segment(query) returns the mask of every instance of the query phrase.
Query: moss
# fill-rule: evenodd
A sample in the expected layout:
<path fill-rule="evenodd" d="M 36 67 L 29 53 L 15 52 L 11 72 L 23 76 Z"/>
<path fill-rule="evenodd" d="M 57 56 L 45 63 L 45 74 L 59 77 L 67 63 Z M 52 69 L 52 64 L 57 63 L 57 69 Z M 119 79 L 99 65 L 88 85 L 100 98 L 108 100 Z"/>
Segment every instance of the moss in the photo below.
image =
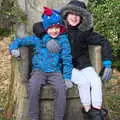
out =
<path fill-rule="evenodd" d="M 120 60 L 119 59 L 115 61 L 113 61 L 113 67 L 120 71 Z"/>
<path fill-rule="evenodd" d="M 119 108 L 120 104 L 120 96 L 116 95 L 109 95 L 111 96 L 107 96 L 106 99 L 107 102 L 109 107 L 112 118 L 114 118 L 118 117 L 120 113 L 119 114 L 120 110 L 120 106 Z M 117 103 L 117 104 L 116 105 L 116 103 Z"/>
<path fill-rule="evenodd" d="M 17 0 L 9 0 L 11 1 L 7 0 L 3 0 L 1 4 L 0 11 L 1 20 L 0 21 L 0 35 L 3 36 L 7 36 L 9 35 L 11 31 L 13 26 L 17 23 L 26 23 L 27 21 L 27 17 L 23 10 L 21 9 L 20 8 L 17 2 Z"/>
<path fill-rule="evenodd" d="M 8 36 L 11 32 L 9 29 L 1 28 L 0 29 L 0 36 Z"/>

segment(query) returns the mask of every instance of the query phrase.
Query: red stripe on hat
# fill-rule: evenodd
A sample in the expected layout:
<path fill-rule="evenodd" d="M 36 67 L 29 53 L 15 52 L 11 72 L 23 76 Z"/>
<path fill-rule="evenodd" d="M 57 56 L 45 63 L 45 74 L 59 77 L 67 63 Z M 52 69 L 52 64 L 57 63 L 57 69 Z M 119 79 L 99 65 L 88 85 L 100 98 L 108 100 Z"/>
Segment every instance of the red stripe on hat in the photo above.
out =
<path fill-rule="evenodd" d="M 44 7 L 44 11 L 43 14 L 49 16 L 53 15 L 52 14 L 52 9 L 48 8 L 49 7 Z"/>

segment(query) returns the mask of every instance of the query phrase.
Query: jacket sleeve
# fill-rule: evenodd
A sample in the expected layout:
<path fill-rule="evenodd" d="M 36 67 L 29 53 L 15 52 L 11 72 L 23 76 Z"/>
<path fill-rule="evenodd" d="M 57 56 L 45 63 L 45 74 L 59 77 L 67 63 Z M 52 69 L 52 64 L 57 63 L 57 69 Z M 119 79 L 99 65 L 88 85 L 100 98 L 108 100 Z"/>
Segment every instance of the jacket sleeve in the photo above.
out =
<path fill-rule="evenodd" d="M 63 39 L 61 47 L 61 53 L 63 68 L 63 76 L 64 80 L 71 80 L 72 68 L 73 70 L 72 60 L 71 49 L 68 38 L 65 36 L 65 37 L 61 39 Z"/>
<path fill-rule="evenodd" d="M 89 33 L 91 34 L 87 37 L 86 42 L 88 45 L 100 45 L 102 48 L 101 55 L 102 53 L 102 58 L 103 62 L 105 60 L 112 60 L 112 49 L 110 45 L 110 44 L 107 39 L 106 39 L 102 36 L 99 34 L 95 32 L 91 32 L 93 33 Z"/>
<path fill-rule="evenodd" d="M 23 46 L 28 46 L 33 45 L 33 46 L 37 44 L 38 43 L 40 39 L 36 37 L 33 35 L 31 36 L 27 36 L 21 39 L 22 38 L 17 38 L 14 40 L 13 41 L 9 46 L 9 50 L 11 51 L 12 49 L 16 49 Z"/>

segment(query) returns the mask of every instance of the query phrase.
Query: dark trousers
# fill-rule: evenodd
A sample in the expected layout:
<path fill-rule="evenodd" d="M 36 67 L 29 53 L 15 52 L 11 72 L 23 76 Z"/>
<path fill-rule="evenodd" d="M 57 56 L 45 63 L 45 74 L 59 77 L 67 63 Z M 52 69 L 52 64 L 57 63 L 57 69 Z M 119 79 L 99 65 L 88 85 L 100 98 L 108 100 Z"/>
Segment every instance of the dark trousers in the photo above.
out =
<path fill-rule="evenodd" d="M 33 73 L 32 71 L 31 77 L 29 81 L 28 91 L 29 95 L 29 109 L 28 113 L 30 120 L 39 120 L 39 102 L 40 90 L 41 86 L 46 84 L 46 82 L 52 85 L 52 86 L 54 90 L 54 100 L 55 104 L 54 108 L 55 116 L 55 120 L 63 120 L 65 108 L 66 102 L 66 90 L 63 78 L 61 73 L 47 73 L 39 71 L 34 71 Z"/>

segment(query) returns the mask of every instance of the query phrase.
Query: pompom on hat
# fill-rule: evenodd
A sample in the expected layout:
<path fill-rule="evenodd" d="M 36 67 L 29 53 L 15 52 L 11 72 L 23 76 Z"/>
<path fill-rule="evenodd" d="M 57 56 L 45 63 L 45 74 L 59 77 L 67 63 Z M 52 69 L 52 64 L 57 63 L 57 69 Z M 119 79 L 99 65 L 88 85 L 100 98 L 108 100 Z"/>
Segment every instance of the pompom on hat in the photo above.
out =
<path fill-rule="evenodd" d="M 59 11 L 54 10 L 47 7 L 44 7 L 44 11 L 42 15 L 43 22 L 43 26 L 46 31 L 49 27 L 55 26 L 59 26 L 63 28 L 64 27 L 62 23 L 62 18 Z"/>

